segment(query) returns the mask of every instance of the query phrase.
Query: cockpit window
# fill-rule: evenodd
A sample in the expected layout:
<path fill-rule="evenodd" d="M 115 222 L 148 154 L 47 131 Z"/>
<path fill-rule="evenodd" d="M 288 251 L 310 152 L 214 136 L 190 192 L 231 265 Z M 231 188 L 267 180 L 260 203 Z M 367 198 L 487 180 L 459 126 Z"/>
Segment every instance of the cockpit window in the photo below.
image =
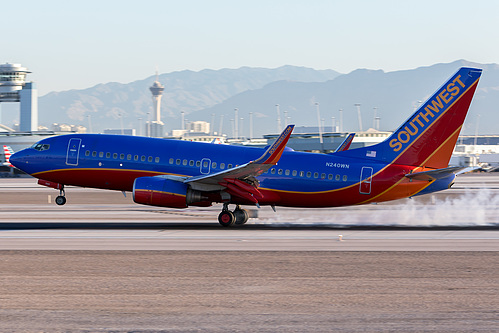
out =
<path fill-rule="evenodd" d="M 44 144 L 36 143 L 34 144 L 33 144 L 31 148 L 36 149 L 34 150 L 42 151 L 47 150 L 51 147 L 50 146 L 49 144 Z"/>

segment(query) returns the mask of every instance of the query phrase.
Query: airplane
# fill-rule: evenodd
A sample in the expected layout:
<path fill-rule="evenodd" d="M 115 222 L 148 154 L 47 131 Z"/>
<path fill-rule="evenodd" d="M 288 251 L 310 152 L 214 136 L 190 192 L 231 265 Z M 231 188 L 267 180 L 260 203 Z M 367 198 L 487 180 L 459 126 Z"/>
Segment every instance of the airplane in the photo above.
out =
<path fill-rule="evenodd" d="M 348 150 L 355 136 L 355 133 L 351 133 L 347 135 L 347 136 L 344 140 L 336 149 L 333 153 L 339 152 L 340 151 L 344 151 Z"/>
<path fill-rule="evenodd" d="M 313 208 L 368 204 L 422 195 L 450 188 L 461 168 L 447 167 L 481 75 L 481 69 L 462 67 L 424 103 L 394 132 L 383 142 L 370 146 L 347 150 L 343 149 L 330 154 L 297 152 L 285 146 L 295 125 L 288 125 L 275 142 L 267 149 L 239 146 L 221 145 L 142 137 L 96 134 L 72 134 L 43 139 L 31 147 L 15 153 L 9 159 L 14 166 L 39 179 L 39 184 L 59 189 L 60 193 L 55 202 L 60 205 L 66 203 L 65 190 L 66 185 L 132 192 L 134 203 L 173 208 L 186 208 L 190 206 L 208 207 L 215 203 L 224 204 L 217 220 L 224 228 L 248 222 L 248 212 L 240 205 L 269 206 L 275 211 L 275 206 Z M 236 205 L 231 211 L 228 205 Z"/>
<path fill-rule="evenodd" d="M 1 165 L 5 166 L 14 167 L 10 162 L 10 158 L 13 153 L 14 155 L 14 152 L 10 146 L 4 145 L 3 144 L 3 149 L 5 160 Z"/>

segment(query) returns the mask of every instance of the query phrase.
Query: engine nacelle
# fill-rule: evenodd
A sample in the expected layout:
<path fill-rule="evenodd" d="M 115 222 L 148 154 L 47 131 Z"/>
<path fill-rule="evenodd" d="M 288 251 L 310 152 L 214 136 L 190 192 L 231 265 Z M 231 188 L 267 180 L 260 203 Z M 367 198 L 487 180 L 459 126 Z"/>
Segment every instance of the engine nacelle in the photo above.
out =
<path fill-rule="evenodd" d="M 135 179 L 133 189 L 133 199 L 136 203 L 148 205 L 175 208 L 186 208 L 191 204 L 198 204 L 210 205 L 212 202 L 206 202 L 207 198 L 202 195 L 202 192 L 193 190 L 186 184 L 181 182 L 159 177 L 142 177 Z"/>

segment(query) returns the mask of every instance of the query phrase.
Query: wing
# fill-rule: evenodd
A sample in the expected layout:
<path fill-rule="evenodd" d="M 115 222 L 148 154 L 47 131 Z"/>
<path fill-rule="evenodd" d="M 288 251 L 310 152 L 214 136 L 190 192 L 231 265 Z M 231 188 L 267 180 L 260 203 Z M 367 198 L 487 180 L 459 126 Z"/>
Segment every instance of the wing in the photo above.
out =
<path fill-rule="evenodd" d="M 258 205 L 258 198 L 264 198 L 257 189 L 258 183 L 257 176 L 265 172 L 278 162 L 293 130 L 294 125 L 289 125 L 281 134 L 277 140 L 273 143 L 261 157 L 256 160 L 216 173 L 205 175 L 201 175 L 188 178 L 182 181 L 188 184 L 194 189 L 203 191 L 218 190 L 224 189 L 231 194 L 247 199 Z"/>

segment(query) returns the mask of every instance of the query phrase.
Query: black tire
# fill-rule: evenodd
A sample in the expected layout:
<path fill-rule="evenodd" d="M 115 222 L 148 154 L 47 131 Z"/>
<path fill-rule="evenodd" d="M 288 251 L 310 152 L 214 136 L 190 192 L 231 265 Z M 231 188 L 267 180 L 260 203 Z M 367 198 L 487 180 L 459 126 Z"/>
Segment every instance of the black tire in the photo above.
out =
<path fill-rule="evenodd" d="M 55 203 L 58 205 L 64 205 L 66 202 L 66 198 L 63 196 L 57 196 L 55 200 Z"/>
<path fill-rule="evenodd" d="M 227 210 L 228 211 L 223 211 L 219 214 L 218 219 L 219 223 L 224 227 L 230 227 L 234 225 L 236 220 L 236 219 L 233 213 L 232 212 Z"/>
<path fill-rule="evenodd" d="M 235 217 L 235 224 L 238 225 L 242 225 L 246 223 L 248 221 L 249 217 L 248 211 L 244 209 L 238 209 L 234 210 L 233 214 Z"/>

